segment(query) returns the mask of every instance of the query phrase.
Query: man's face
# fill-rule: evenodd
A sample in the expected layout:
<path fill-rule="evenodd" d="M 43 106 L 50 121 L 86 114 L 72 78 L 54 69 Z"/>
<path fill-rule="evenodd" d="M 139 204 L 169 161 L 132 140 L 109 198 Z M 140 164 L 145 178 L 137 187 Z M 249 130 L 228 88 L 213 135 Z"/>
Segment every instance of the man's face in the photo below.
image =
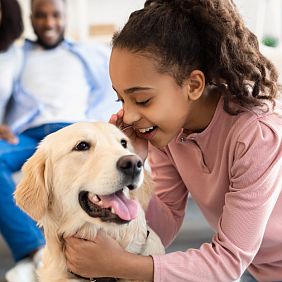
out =
<path fill-rule="evenodd" d="M 65 13 L 65 6 L 63 0 L 33 0 L 31 10 L 32 10 L 31 19 L 32 24 L 34 31 L 38 38 L 38 43 L 47 49 L 51 49 L 57 47 L 61 42 L 63 40 L 65 27 L 66 18 Z"/>

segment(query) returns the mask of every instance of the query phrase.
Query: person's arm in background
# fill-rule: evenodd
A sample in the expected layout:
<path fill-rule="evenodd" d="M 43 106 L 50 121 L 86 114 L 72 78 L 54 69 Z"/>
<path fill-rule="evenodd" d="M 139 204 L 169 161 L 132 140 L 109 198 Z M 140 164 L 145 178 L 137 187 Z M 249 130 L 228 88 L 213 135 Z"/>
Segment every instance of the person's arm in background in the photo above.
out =
<path fill-rule="evenodd" d="M 12 77 L 4 76 L 11 72 L 4 71 L 2 78 L 2 83 L 4 83 L 4 87 L 0 87 L 0 139 L 5 140 L 12 144 L 17 144 L 18 140 L 17 136 L 12 132 L 10 127 L 6 123 L 5 117 L 8 113 L 9 109 L 9 100 L 12 96 L 14 91 L 15 81 L 19 80 L 23 66 L 24 61 L 24 57 L 22 48 L 13 45 L 6 53 L 10 58 L 9 67 L 12 68 Z M 1 68 L 0 73 L 3 71 Z"/>
<path fill-rule="evenodd" d="M 0 127 L 0 139 L 6 140 L 8 142 L 12 144 L 16 144 L 18 143 L 18 139 L 14 133 L 10 130 L 9 126 L 5 124 L 1 124 Z"/>

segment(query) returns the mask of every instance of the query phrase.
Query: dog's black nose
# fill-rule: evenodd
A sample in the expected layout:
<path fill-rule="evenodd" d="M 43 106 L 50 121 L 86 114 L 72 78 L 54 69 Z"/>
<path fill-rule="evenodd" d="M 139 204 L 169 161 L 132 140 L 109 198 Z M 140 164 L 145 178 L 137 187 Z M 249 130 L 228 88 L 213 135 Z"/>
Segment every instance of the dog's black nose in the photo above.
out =
<path fill-rule="evenodd" d="M 140 157 L 136 155 L 127 155 L 122 157 L 118 160 L 117 165 L 118 170 L 119 170 L 125 174 L 132 177 L 133 178 L 136 176 L 138 176 L 142 170 L 143 163 Z"/>

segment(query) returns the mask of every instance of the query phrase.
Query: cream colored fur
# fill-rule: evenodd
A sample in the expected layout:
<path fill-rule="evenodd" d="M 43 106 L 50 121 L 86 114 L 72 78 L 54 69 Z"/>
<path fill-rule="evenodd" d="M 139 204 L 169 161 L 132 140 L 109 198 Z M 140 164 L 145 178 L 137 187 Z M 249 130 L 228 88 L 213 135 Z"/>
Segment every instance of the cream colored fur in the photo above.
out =
<path fill-rule="evenodd" d="M 114 193 L 119 180 L 119 173 L 116 167 L 117 160 L 122 156 L 134 154 L 133 148 L 125 134 L 111 124 L 100 122 L 89 123 L 81 122 L 67 127 L 47 136 L 40 144 L 36 152 L 24 165 L 22 170 L 24 177 L 17 187 L 15 194 L 16 203 L 20 207 L 43 227 L 46 240 L 46 245 L 43 257 L 44 268 L 38 272 L 40 282 L 50 282 L 85 281 L 76 278 L 67 272 L 66 259 L 64 253 L 64 242 L 63 237 L 71 236 L 76 234 L 83 238 L 91 239 L 95 238 L 97 230 L 102 229 L 118 241 L 123 248 L 130 252 L 146 255 L 155 254 L 164 254 L 164 248 L 159 238 L 154 231 L 150 229 L 146 223 L 144 210 L 146 210 L 153 191 L 153 183 L 147 172 L 143 171 L 139 183 L 141 187 L 136 190 L 128 192 L 127 196 L 140 204 L 139 216 L 127 225 L 120 225 L 113 223 L 103 223 L 100 219 L 90 217 L 81 207 L 78 200 L 79 191 L 86 190 L 98 194 Z M 75 151 L 74 148 L 82 141 L 90 143 L 90 149 L 86 151 Z M 121 144 L 121 139 L 128 140 L 128 148 L 124 148 Z M 150 234 L 146 242 L 147 230 L 150 230 Z"/>

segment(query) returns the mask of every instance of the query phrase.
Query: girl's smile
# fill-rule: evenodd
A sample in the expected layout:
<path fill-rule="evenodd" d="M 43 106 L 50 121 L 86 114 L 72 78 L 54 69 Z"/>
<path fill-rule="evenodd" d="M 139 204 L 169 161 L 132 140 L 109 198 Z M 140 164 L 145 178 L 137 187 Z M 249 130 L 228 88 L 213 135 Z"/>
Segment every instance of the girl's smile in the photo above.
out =
<path fill-rule="evenodd" d="M 202 95 L 205 88 L 205 84 L 204 75 L 199 71 L 195 71 L 193 77 L 188 79 L 182 86 L 179 86 L 174 78 L 169 74 L 161 74 L 157 68 L 157 62 L 148 58 L 144 55 L 138 53 L 134 53 L 123 49 L 114 48 L 110 60 L 110 74 L 113 87 L 117 94 L 118 98 L 123 104 L 124 114 L 123 121 L 127 124 L 133 125 L 138 135 L 149 140 L 155 147 L 164 147 L 175 137 L 182 128 L 185 128 L 197 132 L 202 130 L 208 125 L 211 120 L 215 110 L 216 104 L 206 100 L 209 95 Z"/>
<path fill-rule="evenodd" d="M 144 138 L 149 140 L 153 138 L 156 133 L 158 129 L 158 127 L 157 126 L 153 126 L 145 129 L 139 129 L 139 132 L 141 132 L 143 137 L 144 137 Z"/>

